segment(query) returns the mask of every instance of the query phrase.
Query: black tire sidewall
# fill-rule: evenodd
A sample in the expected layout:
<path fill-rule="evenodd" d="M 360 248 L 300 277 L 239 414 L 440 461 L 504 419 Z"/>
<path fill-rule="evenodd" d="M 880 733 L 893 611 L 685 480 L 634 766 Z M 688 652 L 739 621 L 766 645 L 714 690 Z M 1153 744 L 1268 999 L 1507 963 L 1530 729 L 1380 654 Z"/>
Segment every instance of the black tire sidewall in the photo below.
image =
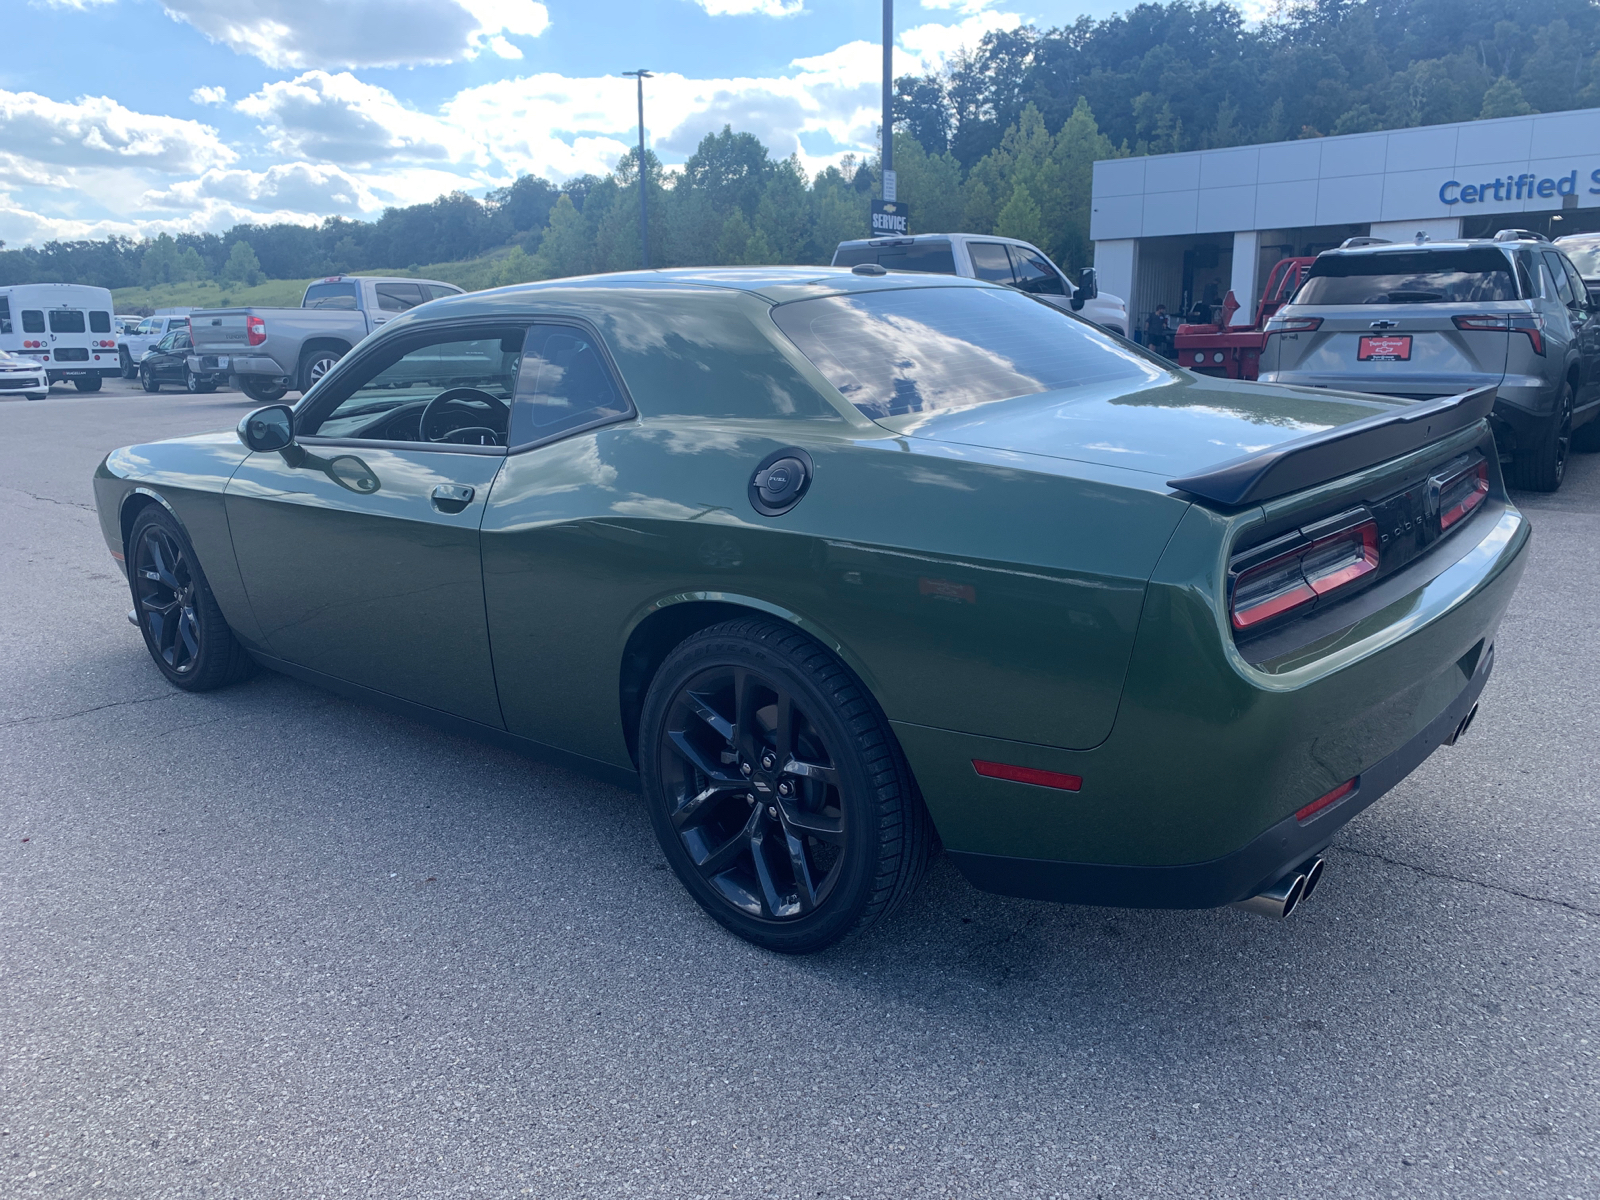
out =
<path fill-rule="evenodd" d="M 229 682 L 241 674 L 237 661 L 244 652 L 238 646 L 212 594 L 203 569 L 181 524 L 160 505 L 151 504 L 137 515 L 130 531 L 126 553 L 129 586 L 140 632 L 152 661 L 167 680 L 175 686 L 188 691 L 207 691 Z M 184 672 L 174 671 L 160 656 L 143 615 L 134 574 L 137 568 L 139 543 L 145 530 L 155 525 L 179 542 L 187 558 L 194 585 L 194 610 L 200 637 L 200 651 L 191 670 Z"/>
<path fill-rule="evenodd" d="M 859 746 L 860 734 L 851 730 L 833 700 L 784 646 L 793 629 L 740 622 L 742 629 L 715 628 L 690 639 L 668 656 L 652 681 L 640 720 L 639 762 L 642 791 L 659 844 L 678 878 L 706 912 L 736 935 L 773 951 L 804 954 L 827 946 L 855 931 L 874 896 L 882 861 L 880 784 L 875 782 Z M 685 683 L 707 669 L 734 665 L 750 668 L 786 688 L 823 735 L 846 789 L 846 843 L 841 873 L 829 895 L 813 913 L 786 921 L 756 918 L 733 907 L 697 870 L 668 815 L 668 799 L 659 771 L 660 740 L 672 700 Z M 826 653 L 816 643 L 803 639 L 808 651 Z"/>

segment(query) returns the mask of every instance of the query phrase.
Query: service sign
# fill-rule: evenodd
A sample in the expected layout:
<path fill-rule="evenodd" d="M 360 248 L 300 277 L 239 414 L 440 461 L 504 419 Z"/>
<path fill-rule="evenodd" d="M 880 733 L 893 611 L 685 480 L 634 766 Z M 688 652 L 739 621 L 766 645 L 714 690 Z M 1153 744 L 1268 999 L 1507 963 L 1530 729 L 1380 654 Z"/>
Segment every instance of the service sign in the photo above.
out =
<path fill-rule="evenodd" d="M 872 237 L 893 236 L 909 236 L 909 205 L 895 201 L 887 201 L 874 198 L 872 202 L 871 217 L 871 233 Z"/>

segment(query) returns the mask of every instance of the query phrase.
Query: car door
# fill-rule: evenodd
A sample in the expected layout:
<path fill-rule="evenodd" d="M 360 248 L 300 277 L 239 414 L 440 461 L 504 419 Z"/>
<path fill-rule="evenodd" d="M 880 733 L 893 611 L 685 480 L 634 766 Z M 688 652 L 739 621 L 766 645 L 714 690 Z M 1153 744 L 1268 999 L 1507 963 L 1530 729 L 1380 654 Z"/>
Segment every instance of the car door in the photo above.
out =
<path fill-rule="evenodd" d="M 1072 311 L 1070 303 L 1071 293 L 1064 278 L 1051 261 L 1040 252 L 1030 247 L 1012 245 L 1008 247 L 1011 258 L 1016 288 L 1067 311 Z"/>
<path fill-rule="evenodd" d="M 161 362 L 159 378 L 164 382 L 181 383 L 185 381 L 187 358 L 190 348 L 190 339 L 186 328 L 181 327 L 175 329 L 169 334 L 167 350 Z"/>
<path fill-rule="evenodd" d="M 1553 370 L 1564 370 L 1569 349 L 1576 349 L 1581 363 L 1583 355 L 1582 335 L 1588 312 L 1583 306 L 1587 292 L 1576 292 L 1566 272 L 1562 257 L 1552 249 L 1542 251 L 1544 293 L 1547 299 L 1554 299 L 1545 305 L 1546 358 Z M 1580 397 L 1584 385 L 1580 377 Z"/>
<path fill-rule="evenodd" d="M 227 512 L 243 583 L 271 653 L 292 664 L 477 722 L 503 728 L 491 660 L 481 571 L 480 528 L 489 491 L 504 460 L 510 401 L 520 363 L 526 324 L 456 322 L 378 339 L 345 358 L 295 416 L 296 442 L 285 451 L 250 454 L 227 486 Z"/>
<path fill-rule="evenodd" d="M 1600 401 L 1600 318 L 1584 280 L 1570 260 L 1563 254 L 1558 253 L 1557 257 L 1567 277 L 1574 299 L 1571 310 L 1581 361 L 1581 378 L 1574 406 L 1581 409 Z"/>

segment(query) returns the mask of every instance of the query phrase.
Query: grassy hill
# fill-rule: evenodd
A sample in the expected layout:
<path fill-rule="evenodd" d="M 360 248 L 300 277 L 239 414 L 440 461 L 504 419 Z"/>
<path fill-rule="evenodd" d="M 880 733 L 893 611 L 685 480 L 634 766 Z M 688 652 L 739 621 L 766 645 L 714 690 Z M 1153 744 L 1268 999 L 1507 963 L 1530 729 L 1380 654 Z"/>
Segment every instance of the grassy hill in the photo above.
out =
<path fill-rule="evenodd" d="M 119 314 L 147 314 L 166 307 L 297 307 L 312 278 L 293 280 L 269 280 L 251 288 L 242 284 L 202 281 L 117 289 L 113 291 L 114 309 Z M 353 274 L 424 278 L 453 283 L 467 290 L 478 290 L 515 281 L 507 272 L 517 273 L 518 264 L 507 248 L 474 259 L 456 262 L 428 264 L 412 269 L 361 271 Z"/>

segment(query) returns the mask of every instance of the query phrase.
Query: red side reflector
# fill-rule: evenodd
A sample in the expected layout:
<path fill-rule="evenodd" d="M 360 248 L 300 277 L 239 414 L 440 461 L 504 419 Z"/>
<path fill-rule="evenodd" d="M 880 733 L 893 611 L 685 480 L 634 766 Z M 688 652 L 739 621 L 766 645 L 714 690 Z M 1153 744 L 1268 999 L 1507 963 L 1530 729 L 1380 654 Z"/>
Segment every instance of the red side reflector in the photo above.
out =
<path fill-rule="evenodd" d="M 1082 780 L 1079 776 L 1051 771 L 981 760 L 972 760 L 973 767 L 980 776 L 1075 792 L 1081 790 Z"/>
<path fill-rule="evenodd" d="M 1304 823 L 1348 796 L 1355 790 L 1359 781 L 1359 776 L 1343 784 L 1299 810 L 1295 814 L 1297 821 Z"/>

